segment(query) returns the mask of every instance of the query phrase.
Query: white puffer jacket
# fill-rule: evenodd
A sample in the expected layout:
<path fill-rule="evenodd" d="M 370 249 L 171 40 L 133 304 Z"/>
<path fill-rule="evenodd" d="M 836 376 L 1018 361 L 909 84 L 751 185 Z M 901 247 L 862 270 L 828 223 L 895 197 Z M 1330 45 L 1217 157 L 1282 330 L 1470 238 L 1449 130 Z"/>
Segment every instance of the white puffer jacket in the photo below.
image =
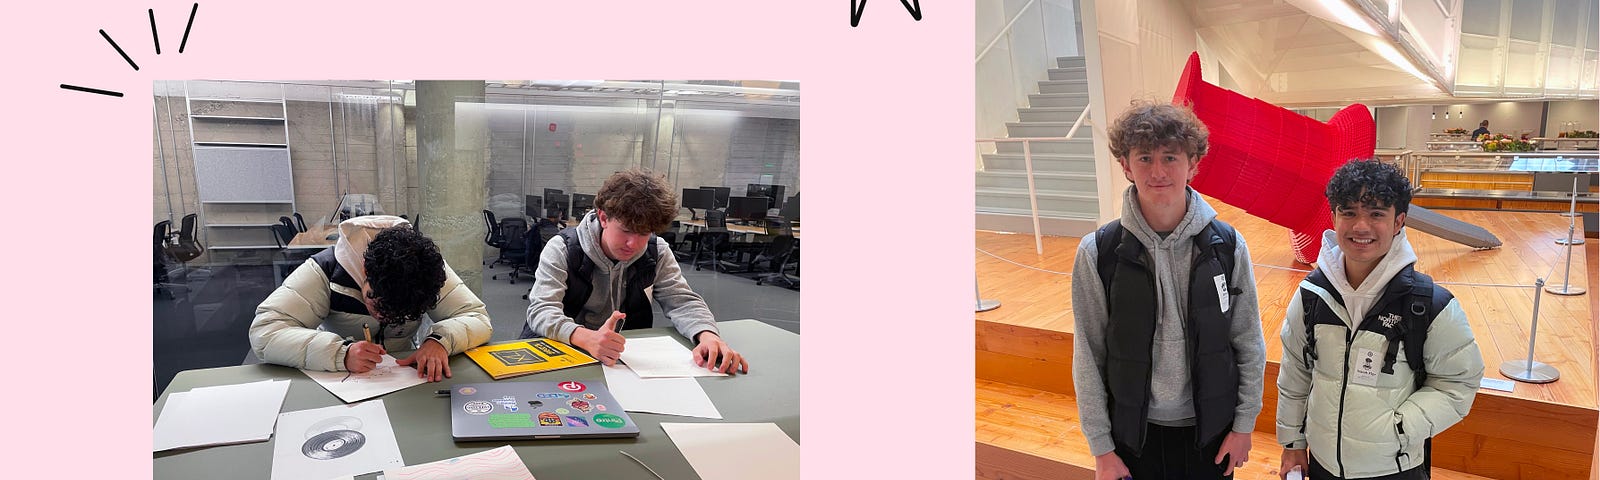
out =
<path fill-rule="evenodd" d="M 1277 438 L 1287 448 L 1308 448 L 1319 464 L 1341 478 L 1364 478 L 1392 474 L 1422 465 L 1424 441 L 1460 421 L 1468 413 L 1483 374 L 1483 360 L 1459 300 L 1453 299 L 1431 321 L 1423 351 L 1427 377 L 1421 389 L 1415 387 L 1414 370 L 1399 353 L 1392 374 L 1376 373 L 1376 378 L 1358 379 L 1367 352 L 1376 352 L 1380 364 L 1390 340 L 1372 331 L 1357 331 L 1362 320 L 1369 317 L 1391 279 L 1417 259 L 1402 231 L 1380 264 L 1358 289 L 1348 285 L 1335 235 L 1326 231 L 1318 266 L 1334 286 L 1334 293 L 1305 280 L 1289 304 L 1280 334 L 1284 351 L 1278 376 Z M 1308 370 L 1302 358 L 1306 337 L 1302 297 L 1308 291 L 1318 295 L 1344 326 L 1317 324 L 1314 371 Z"/>

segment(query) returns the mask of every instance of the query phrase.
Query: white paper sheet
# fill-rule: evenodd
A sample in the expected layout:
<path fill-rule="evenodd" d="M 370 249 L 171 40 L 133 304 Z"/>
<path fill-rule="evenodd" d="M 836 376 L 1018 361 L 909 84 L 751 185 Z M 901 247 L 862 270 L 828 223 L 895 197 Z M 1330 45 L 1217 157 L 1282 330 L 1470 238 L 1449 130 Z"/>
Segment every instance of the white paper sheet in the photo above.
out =
<path fill-rule="evenodd" d="M 603 369 L 608 390 L 627 412 L 642 412 L 717 419 L 723 418 L 695 378 L 641 378 L 625 365 L 613 365 Z"/>
<path fill-rule="evenodd" d="M 421 384 L 426 383 L 424 378 L 419 377 L 415 368 L 397 365 L 395 358 L 386 354 L 374 369 L 363 373 L 333 372 L 300 370 L 306 375 L 347 403 L 364 400 Z"/>
<path fill-rule="evenodd" d="M 288 480 L 350 476 L 403 467 L 404 463 L 382 400 L 284 413 L 279 416 L 274 442 L 271 480 Z"/>
<path fill-rule="evenodd" d="M 153 452 L 179 448 L 246 443 L 267 440 L 271 435 L 290 382 L 285 380 L 196 388 L 190 391 L 170 394 L 153 429 Z"/>
<path fill-rule="evenodd" d="M 536 480 L 524 463 L 510 445 L 472 454 L 414 466 L 410 466 L 394 470 L 386 470 L 383 475 L 384 480 L 466 480 L 485 479 L 508 480 Z"/>
<path fill-rule="evenodd" d="M 757 478 L 772 480 L 800 478 L 800 447 L 774 423 L 660 423 L 662 427 L 702 480 L 739 480 Z"/>
<path fill-rule="evenodd" d="M 694 364 L 690 351 L 671 337 L 665 336 L 634 338 L 627 339 L 621 359 L 641 378 L 721 376 L 728 374 L 715 372 Z"/>

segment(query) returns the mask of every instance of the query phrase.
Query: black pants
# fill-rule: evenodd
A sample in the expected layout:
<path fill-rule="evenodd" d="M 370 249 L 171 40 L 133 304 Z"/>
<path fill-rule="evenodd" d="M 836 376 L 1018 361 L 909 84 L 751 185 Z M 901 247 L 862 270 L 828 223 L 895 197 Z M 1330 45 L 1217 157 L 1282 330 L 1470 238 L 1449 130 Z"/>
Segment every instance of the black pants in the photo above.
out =
<path fill-rule="evenodd" d="M 1134 480 L 1232 479 L 1232 475 L 1222 475 L 1231 459 L 1225 459 L 1221 465 L 1213 462 L 1226 435 L 1221 435 L 1200 449 L 1196 447 L 1196 427 L 1167 427 L 1148 423 L 1145 442 L 1140 455 L 1134 455 L 1120 448 L 1115 452 L 1128 468 Z"/>
<path fill-rule="evenodd" d="M 1376 477 L 1369 477 L 1358 480 L 1428 480 L 1431 475 L 1427 468 L 1423 467 L 1418 467 L 1402 472 Z M 1334 475 L 1319 464 L 1313 455 L 1310 461 L 1310 474 L 1307 480 L 1344 480 Z"/>

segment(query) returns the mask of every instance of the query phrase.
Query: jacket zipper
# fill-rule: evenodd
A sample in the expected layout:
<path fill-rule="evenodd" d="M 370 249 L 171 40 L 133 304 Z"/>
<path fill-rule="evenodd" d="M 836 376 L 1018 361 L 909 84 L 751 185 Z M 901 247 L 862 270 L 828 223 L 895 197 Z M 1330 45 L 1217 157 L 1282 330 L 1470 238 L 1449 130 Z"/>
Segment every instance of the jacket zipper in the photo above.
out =
<path fill-rule="evenodd" d="M 1336 428 L 1337 437 L 1336 446 L 1336 461 L 1338 469 L 1337 476 L 1342 477 L 1346 475 L 1345 469 L 1343 465 L 1342 451 L 1343 437 L 1342 431 L 1346 394 L 1349 381 L 1348 377 L 1349 371 L 1350 350 L 1353 343 L 1353 338 L 1356 331 L 1351 330 L 1347 332 L 1346 348 L 1344 352 L 1343 373 L 1341 380 L 1341 393 Z"/>

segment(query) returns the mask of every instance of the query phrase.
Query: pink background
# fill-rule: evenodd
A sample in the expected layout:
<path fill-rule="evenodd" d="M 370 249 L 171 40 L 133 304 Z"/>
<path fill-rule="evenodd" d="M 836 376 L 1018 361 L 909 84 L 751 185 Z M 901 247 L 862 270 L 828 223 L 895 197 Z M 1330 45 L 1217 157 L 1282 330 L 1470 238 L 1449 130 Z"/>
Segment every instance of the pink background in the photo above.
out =
<path fill-rule="evenodd" d="M 959 478 L 973 473 L 972 223 L 973 7 L 963 2 L 929 1 L 917 23 L 896 0 L 872 0 L 857 28 L 850 28 L 847 0 L 745 1 L 383 2 L 202 2 L 184 54 L 177 51 L 192 2 L 12 2 L 3 17 L 6 110 L 1 118 L 8 174 L 1 192 L 6 213 L 7 332 L 0 356 L 14 390 L 6 410 L 8 477 L 24 478 L 27 465 L 52 465 L 78 476 L 87 470 L 120 478 L 149 478 L 151 305 L 146 294 L 152 146 L 151 81 L 158 79 L 571 79 L 589 78 L 788 79 L 802 82 L 802 150 L 808 215 L 803 301 L 803 474 L 805 478 Z M 104 28 L 142 68 L 134 72 L 96 32 Z M 155 8 L 163 54 L 153 52 L 146 8 Z M 124 92 L 119 98 L 62 90 L 63 83 Z M 914 198 L 889 198 L 887 206 L 869 203 L 877 194 L 909 192 Z"/>

